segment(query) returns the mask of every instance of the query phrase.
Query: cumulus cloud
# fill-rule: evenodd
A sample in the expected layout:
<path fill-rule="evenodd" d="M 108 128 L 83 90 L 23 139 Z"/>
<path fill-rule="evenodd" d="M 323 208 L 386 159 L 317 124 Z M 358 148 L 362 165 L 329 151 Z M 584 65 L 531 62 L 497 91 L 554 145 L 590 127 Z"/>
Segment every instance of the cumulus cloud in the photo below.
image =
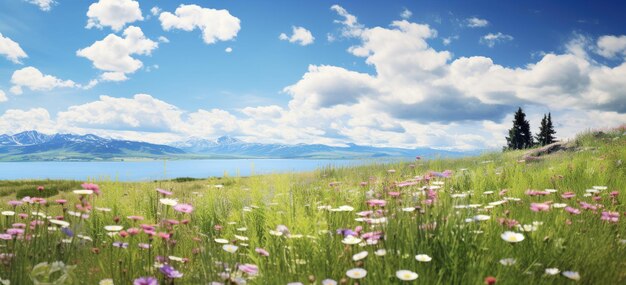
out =
<path fill-rule="evenodd" d="M 3 36 L 0 32 L 0 55 L 4 55 L 7 59 L 17 64 L 21 64 L 20 58 L 26 58 L 27 54 L 23 51 L 19 44 L 8 37 Z"/>
<path fill-rule="evenodd" d="M 6 102 L 8 99 L 8 97 L 7 97 L 5 92 L 2 90 L 0 90 L 0 102 Z"/>
<path fill-rule="evenodd" d="M 180 117 L 182 113 L 177 107 L 146 94 L 138 94 L 130 98 L 118 98 L 107 96 L 100 96 L 98 101 L 70 107 L 67 111 L 59 112 L 57 122 L 62 125 L 85 128 L 96 128 L 114 130 L 140 130 L 152 132 L 168 132 L 181 125 L 181 121 Z"/>
<path fill-rule="evenodd" d="M 134 0 L 99 0 L 99 1 L 90 5 L 87 14 L 88 19 L 86 28 L 91 28 L 95 27 L 98 28 L 109 27 L 115 31 L 120 31 L 125 25 L 136 21 L 140 21 L 144 19 L 138 2 Z"/>
<path fill-rule="evenodd" d="M 139 60 L 131 56 L 134 55 L 150 55 L 152 51 L 158 47 L 158 43 L 146 38 L 142 31 L 139 27 L 130 26 L 123 31 L 123 38 L 111 33 L 102 40 L 94 42 L 91 46 L 79 50 L 75 53 L 80 57 L 84 57 L 92 61 L 94 67 L 105 72 L 102 76 L 102 79 L 112 81 L 119 81 L 126 80 L 129 73 L 133 73 L 142 67 L 143 63 Z"/>
<path fill-rule="evenodd" d="M 208 8 L 204 8 L 197 5 L 180 5 L 173 14 L 169 12 L 164 12 L 160 14 L 159 18 L 162 28 L 166 31 L 174 29 L 178 29 L 186 31 L 191 31 L 197 28 L 202 31 L 202 35 L 203 39 L 206 44 L 212 44 L 218 41 L 225 41 L 234 39 L 237 35 L 240 28 L 240 20 L 236 17 L 232 16 L 229 11 L 224 9 L 220 10 Z"/>
<path fill-rule="evenodd" d="M 13 85 L 11 92 L 17 95 L 22 94 L 24 86 L 31 90 L 38 91 L 49 91 L 56 88 L 69 87 L 77 87 L 78 85 L 71 80 L 63 80 L 51 75 L 45 75 L 35 67 L 30 66 L 15 71 L 11 78 L 11 82 Z"/>
<path fill-rule="evenodd" d="M 619 56 L 626 58 L 626 35 L 618 36 L 606 35 L 608 36 L 601 36 L 597 41 L 597 53 L 604 57 L 611 59 L 615 58 Z"/>
<path fill-rule="evenodd" d="M 499 32 L 497 33 L 489 33 L 480 38 L 480 43 L 487 45 L 489 47 L 494 47 L 496 44 L 505 42 L 510 41 L 511 41 L 515 38 L 513 36 Z"/>
<path fill-rule="evenodd" d="M 31 4 L 37 5 L 42 11 L 50 11 L 53 5 L 57 3 L 53 0 L 24 0 Z"/>
<path fill-rule="evenodd" d="M 488 26 L 489 24 L 488 20 L 475 17 L 471 17 L 471 18 L 466 19 L 466 23 L 467 27 L 473 28 L 477 28 L 484 27 Z"/>
<path fill-rule="evenodd" d="M 57 129 L 54 122 L 51 118 L 49 112 L 43 108 L 32 108 L 34 109 L 26 110 L 10 109 L 5 111 L 0 117 L 0 133 L 16 133 L 29 130 L 42 130 L 48 133 L 56 131 Z"/>
<path fill-rule="evenodd" d="M 402 19 L 406 19 L 407 20 L 411 17 L 413 13 L 409 10 L 405 8 L 401 13 L 400 16 Z"/>
<path fill-rule="evenodd" d="M 225 52 L 228 53 L 230 53 L 234 50 L 230 47 L 226 47 L 228 48 L 225 48 Z"/>
<path fill-rule="evenodd" d="M 313 43 L 315 38 L 314 37 L 310 31 L 302 27 L 298 27 L 294 26 L 292 28 L 292 35 L 290 36 L 284 33 L 279 34 L 279 39 L 288 41 L 291 43 L 296 43 L 302 46 L 305 46 Z"/>

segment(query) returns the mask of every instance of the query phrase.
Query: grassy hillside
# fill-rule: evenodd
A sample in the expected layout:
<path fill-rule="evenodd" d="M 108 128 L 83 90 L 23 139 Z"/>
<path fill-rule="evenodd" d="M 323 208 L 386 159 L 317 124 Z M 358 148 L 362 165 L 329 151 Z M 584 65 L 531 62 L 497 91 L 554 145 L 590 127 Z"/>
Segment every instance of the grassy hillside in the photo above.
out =
<path fill-rule="evenodd" d="M 556 153 L 527 162 L 519 160 L 525 152 L 496 153 L 470 158 L 437 160 L 346 168 L 329 168 L 307 173 L 199 180 L 160 181 L 149 183 L 127 183 L 97 180 L 101 195 L 76 194 L 64 187 L 76 182 L 56 181 L 19 181 L 1 185 L 3 219 L 0 224 L 5 235 L 0 235 L 0 278 L 11 280 L 12 284 L 31 284 L 32 280 L 65 279 L 54 284 L 96 284 L 109 278 L 116 284 L 132 284 L 138 277 L 155 277 L 163 284 L 245 284 L 286 284 L 294 281 L 309 284 L 373 284 L 481 284 L 495 280 L 499 284 L 566 284 L 577 278 L 583 284 L 626 284 L 626 235 L 624 198 L 626 187 L 626 128 L 602 132 L 588 133 L 578 137 L 571 151 Z M 53 189 L 60 191 L 41 205 L 39 199 L 14 207 L 6 203 L 15 199 L 15 194 L 4 188 L 36 187 L 40 183 L 45 184 L 40 196 Z M 158 193 L 156 188 L 172 191 L 171 197 Z M 176 199 L 179 205 L 173 206 L 161 198 Z M 107 227 L 118 224 L 123 230 Z"/>

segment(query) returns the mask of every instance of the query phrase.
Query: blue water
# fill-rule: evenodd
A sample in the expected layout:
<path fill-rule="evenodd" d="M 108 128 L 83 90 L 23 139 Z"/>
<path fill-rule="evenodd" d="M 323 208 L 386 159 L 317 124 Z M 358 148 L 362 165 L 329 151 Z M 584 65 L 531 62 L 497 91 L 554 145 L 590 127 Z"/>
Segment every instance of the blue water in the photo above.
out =
<path fill-rule="evenodd" d="M 185 160 L 161 161 L 139 161 L 87 162 L 0 162 L 0 180 L 27 179 L 64 179 L 85 180 L 90 179 L 128 181 L 143 181 L 181 177 L 207 178 L 213 176 L 248 176 L 252 174 L 258 174 L 311 171 L 322 167 L 331 166 L 336 167 L 361 165 L 376 162 L 372 160 L 317 160 L 295 159 L 214 159 L 210 160 Z"/>

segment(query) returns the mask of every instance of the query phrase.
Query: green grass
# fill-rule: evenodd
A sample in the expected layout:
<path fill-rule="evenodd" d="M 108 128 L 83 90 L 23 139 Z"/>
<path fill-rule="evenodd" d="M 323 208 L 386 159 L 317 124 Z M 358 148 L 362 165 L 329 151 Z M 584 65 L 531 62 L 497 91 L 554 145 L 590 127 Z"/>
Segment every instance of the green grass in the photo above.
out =
<path fill-rule="evenodd" d="M 60 181 L 20 181 L 0 183 L 2 209 L 30 215 L 24 219 L 14 216 L 3 216 L 0 224 L 3 232 L 14 223 L 26 223 L 28 239 L 0 240 L 0 278 L 11 279 L 12 284 L 32 284 L 30 276 L 34 266 L 42 262 L 62 261 L 68 265 L 75 265 L 66 284 L 96 284 L 105 278 L 112 278 L 116 284 L 130 284 L 139 276 L 155 276 L 164 284 L 169 283 L 155 266 L 155 256 L 188 258 L 188 262 L 166 261 L 184 275 L 175 284 L 206 284 L 212 281 L 225 282 L 220 276 L 228 267 L 232 277 L 241 276 L 250 284 L 286 284 L 292 281 L 319 285 L 323 279 L 345 280 L 346 284 L 483 284 L 485 277 L 495 276 L 498 284 L 566 284 L 574 282 L 560 275 L 550 276 L 544 274 L 546 267 L 579 272 L 581 284 L 626 284 L 626 233 L 623 198 L 626 185 L 626 137 L 622 128 L 599 134 L 590 132 L 579 136 L 576 141 L 578 151 L 557 153 L 532 162 L 518 162 L 524 151 L 486 154 L 479 157 L 422 161 L 339 168 L 325 168 L 312 172 L 201 180 L 183 178 L 174 180 L 137 183 L 97 181 L 103 194 L 86 198 L 95 207 L 86 220 L 70 215 L 78 201 L 78 195 L 61 189 L 74 188 L 76 182 Z M 13 208 L 5 203 L 14 198 L 15 191 L 42 184 L 48 189 L 58 189 L 59 195 L 48 198 L 45 205 L 27 204 Z M 116 224 L 115 219 L 126 229 L 144 224 L 158 225 L 156 232 L 172 233 L 169 242 L 155 236 L 152 240 L 144 233 L 124 238 L 107 236 L 103 226 Z M 354 229 L 363 226 L 362 233 L 380 231 L 384 237 L 375 245 L 345 245 L 336 231 L 340 229 Z M 499 219 L 515 220 L 524 225 L 540 222 L 535 232 L 523 232 L 525 240 L 511 245 L 500 237 L 504 231 L 521 232 L 499 224 Z M 51 216 L 63 216 L 74 233 L 89 236 L 93 241 L 68 238 L 62 231 L 48 231 L 49 222 L 32 214 L 34 210 Z M 156 188 L 169 189 L 180 202 L 194 205 L 192 214 L 179 213 L 160 203 Z M 439 171 L 453 170 L 452 177 L 435 179 L 399 189 L 394 183 Z M 530 211 L 530 202 L 564 203 L 583 212 L 573 216 L 558 207 L 545 212 Z M 387 223 L 371 224 L 356 220 L 356 213 L 367 210 L 381 210 L 376 218 L 385 217 Z M 424 202 L 429 198 L 420 187 L 432 185 L 434 181 L 445 182 L 431 206 Z M 260 273 L 253 278 L 236 269 L 236 264 L 256 264 Z M 400 281 L 394 274 L 403 268 L 420 274 L 415 281 Z M 357 281 L 346 277 L 346 271 L 357 267 L 367 269 L 367 277 Z M 225 252 L 215 238 L 224 238 L 240 247 L 235 253 Z M 602 211 L 619 211 L 619 222 L 611 223 L 601 220 Z M 558 189 L 557 193 L 541 196 L 531 196 L 524 194 L 529 190 Z M 593 186 L 607 186 L 597 194 L 597 201 L 583 195 Z M 290 237 L 269 234 L 280 225 L 285 225 L 291 233 Z M 373 197 L 386 200 L 386 207 L 368 207 L 367 201 Z M 350 212 L 333 212 L 322 206 L 338 207 L 347 204 L 355 209 Z M 581 209 L 579 201 L 603 206 L 595 211 Z M 490 220 L 469 223 L 464 220 L 479 215 L 489 215 Z M 489 209 L 484 207 L 505 197 L 517 198 Z M 352 261 L 353 254 L 366 250 L 370 254 L 361 261 Z M 428 254 L 433 260 L 426 263 L 415 261 L 416 254 Z M 170 225 L 162 221 L 167 219 L 188 220 L 186 224 Z M 504 258 L 514 258 L 516 263 L 508 267 L 499 263 Z M 146 219 L 136 223 L 125 217 L 139 214 Z M 128 248 L 112 247 L 114 241 L 129 242 Z M 258 247 L 268 251 L 271 255 L 265 258 L 254 251 Z M 152 243 L 151 250 L 139 249 L 138 243 Z M 570 191 L 577 195 L 572 199 L 565 199 L 560 195 Z M 54 203 L 55 198 L 70 201 L 63 207 Z M 39 219 L 43 224 L 32 229 L 27 225 Z M 388 254 L 381 258 L 373 253 L 384 248 Z M 620 194 L 615 200 L 608 196 L 613 190 Z M 408 207 L 420 207 L 415 212 L 401 210 Z M 458 207 L 471 204 L 481 205 L 474 208 Z M 498 194 L 503 188 L 509 191 L 502 197 Z M 235 235 L 247 237 L 247 241 L 237 240 Z M 464 197 L 453 198 L 452 194 L 468 194 Z M 388 192 L 401 192 L 395 199 Z M 95 208 L 109 207 L 109 213 Z"/>

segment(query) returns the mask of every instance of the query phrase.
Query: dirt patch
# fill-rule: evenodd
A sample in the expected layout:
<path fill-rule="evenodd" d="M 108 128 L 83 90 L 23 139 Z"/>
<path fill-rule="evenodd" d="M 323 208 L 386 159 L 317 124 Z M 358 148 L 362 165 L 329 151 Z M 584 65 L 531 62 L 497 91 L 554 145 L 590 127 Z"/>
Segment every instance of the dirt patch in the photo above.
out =
<path fill-rule="evenodd" d="M 579 148 L 572 142 L 568 142 L 562 141 L 564 142 L 557 142 L 544 146 L 540 148 L 530 150 L 523 155 L 523 160 L 528 161 L 534 161 L 539 160 L 543 157 L 557 152 L 566 151 L 575 151 Z"/>

